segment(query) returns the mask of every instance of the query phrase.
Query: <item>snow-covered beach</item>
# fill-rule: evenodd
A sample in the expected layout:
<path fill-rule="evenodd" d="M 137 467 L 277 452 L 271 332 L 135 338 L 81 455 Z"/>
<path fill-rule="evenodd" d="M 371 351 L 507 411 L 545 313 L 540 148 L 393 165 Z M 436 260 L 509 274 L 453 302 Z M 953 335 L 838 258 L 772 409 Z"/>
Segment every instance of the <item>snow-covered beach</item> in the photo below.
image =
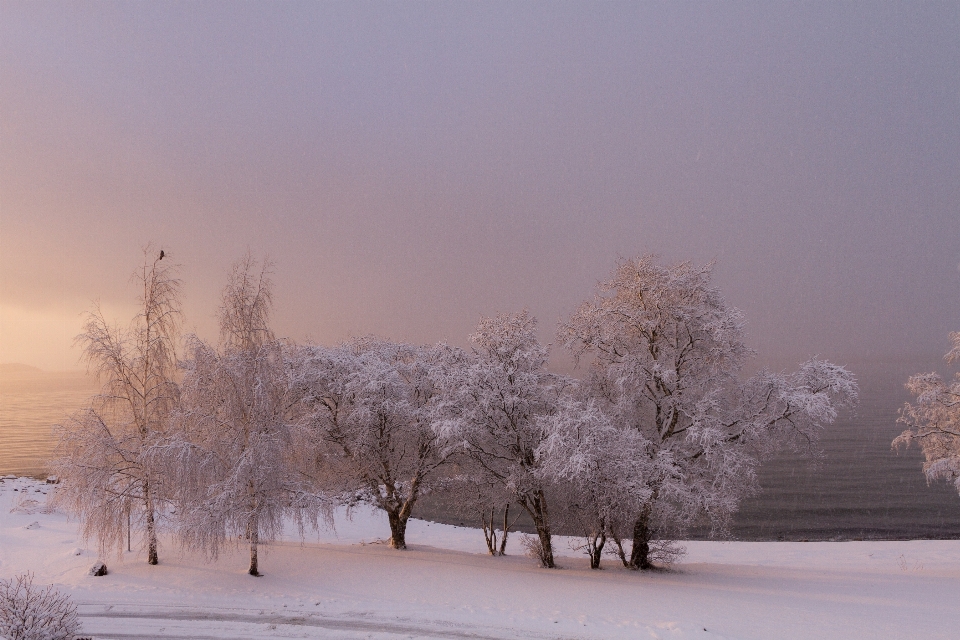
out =
<path fill-rule="evenodd" d="M 409 525 L 407 551 L 394 551 L 379 542 L 390 535 L 385 516 L 361 510 L 350 521 L 338 512 L 335 531 L 308 532 L 303 543 L 292 529 L 282 542 L 268 546 L 261 562 L 262 578 L 246 575 L 246 549 L 228 550 L 214 563 L 180 552 L 169 543 L 161 549 L 160 566 L 149 567 L 138 552 L 105 557 L 109 575 L 93 578 L 87 572 L 98 558 L 95 547 L 78 539 L 76 521 L 44 508 L 52 486 L 21 477 L 0 482 L 0 578 L 33 571 L 36 585 L 54 584 L 78 603 L 83 633 L 99 640 L 114 638 L 931 638 L 955 638 L 960 625 L 960 541 L 776 542 L 687 542 L 688 555 L 671 571 L 637 573 L 620 568 L 614 558 L 604 559 L 605 570 L 590 571 L 587 560 L 564 539 L 557 541 L 560 569 L 546 570 L 522 555 L 517 536 L 512 538 L 505 558 L 489 557 L 479 530 L 414 520 Z"/>

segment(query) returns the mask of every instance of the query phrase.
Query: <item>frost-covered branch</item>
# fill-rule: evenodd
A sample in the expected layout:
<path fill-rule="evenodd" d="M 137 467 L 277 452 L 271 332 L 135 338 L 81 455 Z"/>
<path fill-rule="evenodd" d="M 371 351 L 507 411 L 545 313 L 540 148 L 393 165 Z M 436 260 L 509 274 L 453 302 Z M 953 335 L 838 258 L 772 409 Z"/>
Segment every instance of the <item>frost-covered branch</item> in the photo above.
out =
<path fill-rule="evenodd" d="M 906 403 L 900 411 L 899 422 L 909 427 L 891 443 L 894 448 L 908 447 L 914 442 L 918 443 L 925 456 L 923 470 L 929 482 L 940 479 L 952 481 L 960 493 L 960 373 L 956 373 L 952 381 L 947 382 L 936 372 L 911 376 L 906 385 L 907 390 L 916 397 L 914 403 Z M 960 360 L 960 332 L 950 333 L 952 347 L 945 357 L 946 361 L 952 363 Z"/>
<path fill-rule="evenodd" d="M 154 451 L 170 428 L 170 417 L 179 401 L 176 347 L 180 326 L 180 281 L 175 275 L 177 267 L 162 262 L 148 246 L 144 251 L 144 262 L 133 278 L 142 286 L 140 310 L 128 327 L 121 329 L 110 325 L 98 308 L 88 316 L 83 332 L 77 338 L 89 368 L 96 373 L 103 384 L 103 391 L 91 400 L 91 405 L 58 427 L 59 441 L 51 467 L 64 481 L 57 493 L 58 501 L 79 516 L 84 536 L 97 538 L 102 551 L 111 546 L 120 550 L 132 524 L 143 531 L 148 563 L 158 564 L 158 520 L 170 489 L 163 469 L 157 465 Z"/>
<path fill-rule="evenodd" d="M 443 376 L 442 345 L 431 349 L 366 337 L 333 348 L 314 346 L 301 348 L 297 363 L 298 385 L 303 391 L 303 429 L 312 445 L 313 458 L 327 465 L 327 485 L 334 493 L 359 498 L 383 510 L 387 515 L 391 531 L 391 547 L 406 548 L 406 525 L 420 496 L 429 491 L 438 478 L 437 471 L 455 450 L 437 427 L 443 405 L 437 380 Z"/>
<path fill-rule="evenodd" d="M 625 501 L 623 512 L 633 514 L 631 568 L 650 567 L 650 543 L 668 531 L 679 531 L 703 515 L 709 518 L 717 532 L 724 530 L 742 498 L 757 490 L 755 470 L 762 460 L 787 447 L 817 454 L 820 431 L 836 418 L 838 408 L 855 405 L 858 387 L 852 375 L 842 367 L 814 358 L 793 374 L 773 374 L 763 371 L 743 382 L 738 375 L 751 352 L 743 341 L 743 316 L 736 308 L 728 307 L 717 289 L 710 285 L 713 263 L 698 267 L 685 263 L 662 267 L 651 255 L 619 263 L 611 279 L 601 284 L 595 299 L 585 302 L 559 330 L 559 338 L 578 358 L 591 357 L 583 392 L 616 430 L 634 433 L 645 440 L 647 466 L 633 470 L 635 481 L 646 486 L 648 496 L 639 508 Z"/>

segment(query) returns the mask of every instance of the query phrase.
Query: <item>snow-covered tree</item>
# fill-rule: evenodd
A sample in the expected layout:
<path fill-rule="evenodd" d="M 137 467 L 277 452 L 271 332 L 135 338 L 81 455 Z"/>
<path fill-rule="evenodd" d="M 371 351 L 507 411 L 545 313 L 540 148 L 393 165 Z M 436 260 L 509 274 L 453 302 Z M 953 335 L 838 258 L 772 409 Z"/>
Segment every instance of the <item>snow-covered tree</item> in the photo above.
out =
<path fill-rule="evenodd" d="M 96 373 L 103 384 L 103 391 L 93 398 L 91 406 L 74 415 L 58 429 L 59 441 L 52 466 L 63 482 L 57 493 L 58 501 L 79 516 L 83 536 L 97 538 L 102 551 L 110 546 L 121 550 L 126 536 L 128 545 L 131 521 L 143 532 L 148 564 L 158 564 L 157 520 L 160 507 L 166 496 L 165 475 L 155 459 L 156 446 L 169 428 L 169 418 L 178 401 L 176 346 L 181 318 L 180 303 L 180 280 L 175 277 L 176 267 L 154 256 L 149 246 L 144 252 L 144 264 L 133 276 L 142 289 L 139 312 L 127 328 L 112 327 L 98 307 L 90 314 L 77 340 L 83 347 L 88 368 Z"/>
<path fill-rule="evenodd" d="M 547 480 L 541 475 L 541 461 L 536 453 L 548 434 L 543 418 L 556 412 L 560 396 L 568 381 L 545 370 L 548 352 L 535 336 L 536 320 L 525 311 L 514 315 L 503 314 L 480 320 L 477 332 L 470 338 L 476 348 L 471 356 L 463 354 L 451 369 L 460 371 L 445 381 L 449 395 L 448 406 L 449 415 L 443 430 L 450 438 L 461 442 L 462 451 L 474 464 L 476 469 L 505 488 L 514 500 L 532 519 L 537 532 L 539 560 L 544 567 L 554 567 Z"/>
<path fill-rule="evenodd" d="M 69 596 L 58 591 L 51 585 L 43 589 L 33 586 L 33 574 L 27 573 L 8 579 L 0 579 L 0 638 L 7 640 L 74 640 L 80 625 L 78 619 L 76 608 Z"/>
<path fill-rule="evenodd" d="M 557 497 L 554 515 L 564 528 L 584 536 L 583 548 L 590 559 L 591 568 L 598 569 L 607 539 L 611 535 L 618 546 L 651 494 L 649 483 L 659 461 L 650 456 L 651 443 L 638 431 L 617 428 L 592 400 L 580 401 L 565 396 L 555 413 L 542 418 L 546 435 L 536 452 L 541 465 L 539 475 L 550 482 Z"/>
<path fill-rule="evenodd" d="M 436 473 L 453 451 L 436 426 L 440 404 L 436 379 L 439 364 L 437 350 L 364 337 L 334 348 L 302 347 L 298 364 L 299 383 L 303 390 L 307 409 L 305 427 L 315 445 L 317 465 L 327 464 L 326 486 L 348 500 L 360 500 L 383 510 L 387 515 L 391 533 L 390 546 L 399 549 L 406 548 L 406 526 L 419 497 L 429 490 L 438 478 Z"/>
<path fill-rule="evenodd" d="M 326 504 L 297 468 L 294 441 L 299 396 L 291 382 L 286 350 L 268 326 L 272 301 L 268 262 L 259 268 L 256 260 L 249 254 L 235 265 L 223 294 L 220 311 L 221 343 L 219 350 L 194 336 L 190 337 L 182 389 L 182 410 L 177 414 L 178 432 L 166 445 L 165 457 L 178 476 L 178 533 L 182 543 L 215 557 L 223 544 L 232 538 L 241 538 L 250 544 L 249 574 L 259 576 L 258 551 L 260 544 L 278 538 L 286 518 L 295 519 L 302 531 L 305 521 L 315 525 Z"/>
<path fill-rule="evenodd" d="M 923 470 L 929 482 L 940 479 L 952 481 L 960 493 L 960 371 L 949 384 L 936 373 L 928 373 L 911 376 L 905 386 L 916 398 L 915 403 L 908 403 L 901 409 L 899 421 L 909 427 L 893 441 L 893 448 L 908 447 L 915 442 L 919 444 L 925 456 Z M 951 363 L 960 361 L 960 332 L 950 333 L 952 347 L 944 359 Z"/>
<path fill-rule="evenodd" d="M 669 267 L 660 266 L 652 256 L 620 262 L 610 280 L 601 283 L 595 299 L 585 302 L 559 330 L 560 339 L 579 358 L 589 358 L 587 392 L 618 429 L 634 430 L 648 441 L 646 475 L 649 497 L 633 514 L 631 555 L 626 565 L 640 569 L 651 567 L 650 544 L 671 530 L 681 529 L 699 515 L 708 515 L 717 529 L 723 530 L 743 497 L 757 490 L 755 469 L 763 460 L 786 446 L 816 454 L 821 429 L 835 419 L 838 407 L 855 404 L 859 392 L 854 378 L 845 368 L 815 359 L 803 364 L 798 372 L 789 375 L 762 371 L 744 382 L 739 377 L 743 364 L 752 354 L 743 341 L 743 320 L 740 311 L 727 305 L 717 289 L 710 285 L 713 264 L 697 267 L 685 262 Z M 637 504 L 624 505 L 626 513 Z"/>

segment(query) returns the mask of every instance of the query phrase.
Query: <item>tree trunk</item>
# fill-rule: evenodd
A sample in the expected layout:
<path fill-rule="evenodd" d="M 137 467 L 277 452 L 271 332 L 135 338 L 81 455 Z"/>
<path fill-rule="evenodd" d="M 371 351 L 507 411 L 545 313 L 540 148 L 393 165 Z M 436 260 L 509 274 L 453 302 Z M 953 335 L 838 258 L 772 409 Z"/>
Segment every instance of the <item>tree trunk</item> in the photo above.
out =
<path fill-rule="evenodd" d="M 261 502 L 256 493 L 254 485 L 252 480 L 250 480 L 247 487 L 249 502 L 250 513 L 245 526 L 245 539 L 249 540 L 250 544 L 250 565 L 248 571 L 249 575 L 257 577 L 261 575 L 258 570 L 259 517 L 259 509 Z"/>
<path fill-rule="evenodd" d="M 636 570 L 645 570 L 653 568 L 649 558 L 650 552 L 650 539 L 651 533 L 649 525 L 650 507 L 645 506 L 634 526 L 633 539 L 633 544 L 630 561 L 630 568 Z"/>
<path fill-rule="evenodd" d="M 391 548 L 403 550 L 407 548 L 405 541 L 405 532 L 408 519 L 409 516 L 404 517 L 404 510 L 397 511 L 393 510 L 387 512 L 391 532 L 391 536 L 389 544 Z"/>
<path fill-rule="evenodd" d="M 401 503 L 399 510 L 394 507 L 386 508 L 391 532 L 390 547 L 396 549 L 403 550 L 407 548 L 405 540 L 406 527 L 409 519 L 412 514 L 412 510 L 418 498 L 420 482 L 420 477 L 415 477 L 411 482 L 408 497 Z M 392 489 L 392 485 L 388 485 L 391 489 L 390 493 L 395 493 Z"/>
<path fill-rule="evenodd" d="M 499 555 L 504 557 L 508 533 L 510 527 L 508 520 L 509 508 L 510 504 L 508 502 L 505 506 L 504 513 L 502 533 L 502 537 L 499 549 Z M 492 526 L 492 519 L 491 524 Z"/>
<path fill-rule="evenodd" d="M 153 500 L 148 481 L 144 485 L 144 491 L 147 541 L 148 547 L 148 565 L 158 565 L 158 546 L 155 521 Z"/>
<path fill-rule="evenodd" d="M 545 568 L 556 568 L 553 554 L 552 545 L 552 538 L 549 525 L 544 522 L 535 523 L 541 547 L 541 558 L 540 556 L 541 565 Z"/>
<path fill-rule="evenodd" d="M 600 532 L 590 535 L 587 540 L 587 546 L 591 569 L 600 569 L 600 564 L 602 553 L 606 540 L 606 536 L 605 532 L 601 530 Z"/>
<path fill-rule="evenodd" d="M 543 568 L 556 568 L 552 548 L 552 539 L 549 522 L 549 516 L 545 496 L 542 490 L 537 490 L 530 499 L 523 498 L 520 503 L 530 515 L 534 523 L 540 543 L 539 560 Z"/>
<path fill-rule="evenodd" d="M 620 537 L 616 535 L 611 535 L 611 539 L 612 539 L 616 548 L 616 553 L 625 568 L 629 568 L 631 567 L 629 559 L 626 556 L 623 546 L 622 541 Z"/>
<path fill-rule="evenodd" d="M 259 528 L 256 515 L 253 515 L 247 527 L 250 541 L 250 558 L 249 575 L 257 577 L 261 575 L 258 570 L 258 556 Z"/>
<path fill-rule="evenodd" d="M 485 539 L 489 554 L 493 556 L 504 556 L 507 541 L 508 533 L 510 529 L 509 516 L 509 502 L 504 507 L 501 535 L 499 538 L 495 528 L 496 507 L 491 508 L 490 516 L 488 521 L 485 511 L 481 511 L 481 521 Z"/>
<path fill-rule="evenodd" d="M 497 555 L 497 536 L 494 525 L 495 508 L 492 507 L 489 522 L 487 519 L 485 511 L 481 510 L 481 522 L 487 548 L 490 555 L 495 556 Z"/>

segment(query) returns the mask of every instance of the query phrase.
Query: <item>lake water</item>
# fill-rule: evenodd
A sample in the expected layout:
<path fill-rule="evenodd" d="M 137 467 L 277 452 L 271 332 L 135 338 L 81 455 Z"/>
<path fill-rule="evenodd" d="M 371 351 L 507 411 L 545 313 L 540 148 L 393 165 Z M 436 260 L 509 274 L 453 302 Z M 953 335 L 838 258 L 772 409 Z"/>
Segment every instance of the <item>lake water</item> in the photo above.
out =
<path fill-rule="evenodd" d="M 786 457 L 766 463 L 759 472 L 762 494 L 743 502 L 733 530 L 734 537 L 745 540 L 778 539 L 788 540 L 926 538 L 960 538 L 960 497 L 951 483 L 941 482 L 928 485 L 921 471 L 923 457 L 917 448 L 891 452 L 890 443 L 904 428 L 896 423 L 898 406 L 867 396 L 856 417 L 840 419 L 825 435 L 823 444 L 827 457 L 815 468 L 802 458 Z"/>
<path fill-rule="evenodd" d="M 54 443 L 52 429 L 55 424 L 62 423 L 69 414 L 83 407 L 99 389 L 93 378 L 79 372 L 51 373 L 16 365 L 0 365 L 0 474 L 12 474 L 42 477 L 47 473 L 43 462 L 50 456 Z"/>
<path fill-rule="evenodd" d="M 951 483 L 938 482 L 928 486 L 921 470 L 923 456 L 917 448 L 898 452 L 891 450 L 891 441 L 904 430 L 897 422 L 898 410 L 910 397 L 903 386 L 910 374 L 929 370 L 939 364 L 936 359 L 916 362 L 872 363 L 868 366 L 850 366 L 861 384 L 861 403 L 855 414 L 842 416 L 825 433 L 822 442 L 826 457 L 814 468 L 807 459 L 785 456 L 767 462 L 759 471 L 762 493 L 743 502 L 732 527 L 732 538 L 742 540 L 810 540 L 960 538 L 960 497 Z M 480 525 L 452 515 L 439 498 L 429 498 L 420 505 L 420 515 L 443 522 L 476 526 Z M 709 528 L 702 527 L 689 532 L 690 539 L 709 538 Z M 517 529 L 532 531 L 531 523 L 520 519 Z"/>
<path fill-rule="evenodd" d="M 809 462 L 792 457 L 784 457 L 764 465 L 759 474 L 763 493 L 743 503 L 732 533 L 739 539 L 787 539 L 960 538 L 960 497 L 952 484 L 941 481 L 928 485 L 921 470 L 923 456 L 916 447 L 907 450 L 891 451 L 891 441 L 904 430 L 897 422 L 898 409 L 911 398 L 903 386 L 909 375 L 931 369 L 930 362 L 893 362 L 850 368 L 857 373 L 861 387 L 861 401 L 855 415 L 842 416 L 824 435 L 823 442 L 826 457 L 818 467 L 812 468 Z"/>
<path fill-rule="evenodd" d="M 745 501 L 733 528 L 733 537 L 746 540 L 771 539 L 804 540 L 875 538 L 960 538 L 960 497 L 951 485 L 941 482 L 928 486 L 921 472 L 922 455 L 915 449 L 897 453 L 890 450 L 890 442 L 903 428 L 896 424 L 897 410 L 908 397 L 902 386 L 908 374 L 923 369 L 900 366 L 859 374 L 862 391 L 861 405 L 855 416 L 844 416 L 826 432 L 823 443 L 827 457 L 814 469 L 807 460 L 785 457 L 767 463 L 760 471 L 762 494 Z M 52 427 L 72 412 L 84 406 L 98 388 L 93 379 L 80 373 L 46 373 L 5 365 L 0 368 L 0 474 L 45 476 L 44 460 L 48 458 L 53 447 Z M 417 515 L 447 522 L 462 521 L 434 500 L 424 500 Z M 692 531 L 692 537 L 705 537 L 706 530 Z"/>

